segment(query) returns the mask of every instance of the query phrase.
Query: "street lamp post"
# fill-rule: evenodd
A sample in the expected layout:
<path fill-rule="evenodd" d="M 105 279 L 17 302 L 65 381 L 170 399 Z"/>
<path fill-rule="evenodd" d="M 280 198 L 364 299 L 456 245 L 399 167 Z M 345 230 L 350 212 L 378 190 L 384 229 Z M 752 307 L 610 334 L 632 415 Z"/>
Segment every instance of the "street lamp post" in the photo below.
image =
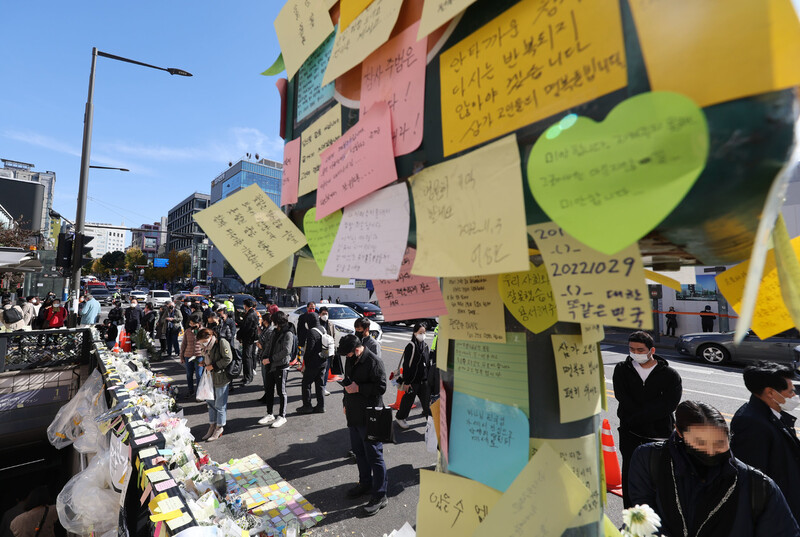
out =
<path fill-rule="evenodd" d="M 174 68 L 164 68 L 99 51 L 93 46 L 87 99 L 85 111 L 80 174 L 75 226 L 76 236 L 85 234 L 85 219 L 88 184 L 88 175 L 90 164 L 91 143 L 93 119 L 93 96 L 97 55 L 99 56 L 168 72 L 172 75 L 193 76 L 186 71 Z M 82 245 L 80 240 L 75 240 L 73 254 L 72 290 L 74 295 L 73 312 L 78 314 L 78 298 L 80 291 L 81 264 L 82 258 Z"/>

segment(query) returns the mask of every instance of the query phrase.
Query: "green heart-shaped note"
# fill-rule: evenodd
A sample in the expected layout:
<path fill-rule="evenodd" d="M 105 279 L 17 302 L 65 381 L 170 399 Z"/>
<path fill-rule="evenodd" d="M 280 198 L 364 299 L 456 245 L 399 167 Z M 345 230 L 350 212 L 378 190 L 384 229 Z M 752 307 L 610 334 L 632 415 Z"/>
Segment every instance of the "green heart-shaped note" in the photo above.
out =
<path fill-rule="evenodd" d="M 536 267 L 533 263 L 529 263 L 529 271 L 503 274 L 499 276 L 498 281 L 499 292 L 506 307 L 518 321 L 530 331 L 537 334 L 549 328 L 557 322 L 557 311 L 552 288 L 549 281 L 549 277 L 544 264 Z"/>
<path fill-rule="evenodd" d="M 321 272 L 324 269 L 340 224 L 343 214 L 341 209 L 319 220 L 316 220 L 316 208 L 311 208 L 306 213 L 303 220 L 304 231 L 309 247 Z"/>
<path fill-rule="evenodd" d="M 706 119 L 701 109 L 688 97 L 672 92 L 653 92 L 637 95 L 617 105 L 601 123 L 571 114 L 548 129 L 537 141 L 531 151 L 527 166 L 528 184 L 537 202 L 552 220 L 581 242 L 608 255 L 614 254 L 640 239 L 659 224 L 680 202 L 689 191 L 704 168 L 709 150 L 709 137 Z"/>

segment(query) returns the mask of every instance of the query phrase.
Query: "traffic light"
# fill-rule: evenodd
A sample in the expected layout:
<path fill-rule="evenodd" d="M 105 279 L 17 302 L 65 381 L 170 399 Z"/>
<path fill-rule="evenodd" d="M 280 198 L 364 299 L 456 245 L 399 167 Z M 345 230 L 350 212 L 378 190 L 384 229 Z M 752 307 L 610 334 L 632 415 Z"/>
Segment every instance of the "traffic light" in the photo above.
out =
<path fill-rule="evenodd" d="M 93 240 L 95 236 L 89 236 L 82 234 L 76 234 L 76 238 L 78 241 L 78 245 L 80 257 L 80 265 L 83 266 L 92 261 L 92 258 L 90 254 L 93 248 L 89 245 Z"/>
<path fill-rule="evenodd" d="M 59 233 L 58 238 L 58 242 L 56 256 L 56 266 L 62 268 L 67 272 L 71 271 L 74 242 L 73 234 Z"/>

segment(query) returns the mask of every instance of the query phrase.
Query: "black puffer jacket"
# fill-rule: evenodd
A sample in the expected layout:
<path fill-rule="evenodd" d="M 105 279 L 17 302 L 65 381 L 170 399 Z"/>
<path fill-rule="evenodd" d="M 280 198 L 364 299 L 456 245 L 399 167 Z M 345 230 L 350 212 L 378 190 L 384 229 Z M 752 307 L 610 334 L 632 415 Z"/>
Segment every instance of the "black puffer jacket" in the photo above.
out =
<path fill-rule="evenodd" d="M 385 392 L 387 383 L 383 364 L 368 348 L 364 347 L 361 356 L 347 357 L 345 365 L 345 383 L 352 381 L 358 385 L 358 392 L 350 394 L 345 391 L 343 403 L 346 411 L 347 426 L 366 426 L 367 421 L 366 412 L 367 407 L 384 407 L 382 396 Z"/>
<path fill-rule="evenodd" d="M 682 393 L 682 381 L 680 376 L 663 358 L 656 356 L 657 363 L 644 383 L 633 365 L 633 360 L 630 356 L 623 362 L 618 363 L 615 367 L 613 375 L 614 394 L 619 403 L 618 408 L 618 416 L 620 420 L 620 430 L 646 438 L 661 439 L 669 437 L 674 428 L 674 412 L 681 399 Z"/>

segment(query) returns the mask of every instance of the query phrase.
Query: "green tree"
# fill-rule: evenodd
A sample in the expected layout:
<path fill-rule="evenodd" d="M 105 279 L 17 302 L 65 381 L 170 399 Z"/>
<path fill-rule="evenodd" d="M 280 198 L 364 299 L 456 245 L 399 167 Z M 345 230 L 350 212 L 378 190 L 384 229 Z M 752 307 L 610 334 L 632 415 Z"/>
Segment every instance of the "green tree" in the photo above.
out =
<path fill-rule="evenodd" d="M 97 276 L 102 276 L 108 273 L 109 269 L 104 264 L 101 257 L 101 259 L 96 259 L 92 262 L 91 269 L 90 268 L 91 273 Z"/>
<path fill-rule="evenodd" d="M 111 271 L 116 271 L 120 270 L 125 269 L 126 265 L 126 254 L 121 251 L 115 251 L 111 252 L 108 252 L 102 256 L 101 260 L 104 266 Z"/>
<path fill-rule="evenodd" d="M 140 248 L 136 247 L 131 247 L 126 250 L 125 254 L 125 267 L 129 270 L 134 271 L 138 271 L 137 265 L 147 265 L 147 259 L 146 255 L 142 252 Z"/>

